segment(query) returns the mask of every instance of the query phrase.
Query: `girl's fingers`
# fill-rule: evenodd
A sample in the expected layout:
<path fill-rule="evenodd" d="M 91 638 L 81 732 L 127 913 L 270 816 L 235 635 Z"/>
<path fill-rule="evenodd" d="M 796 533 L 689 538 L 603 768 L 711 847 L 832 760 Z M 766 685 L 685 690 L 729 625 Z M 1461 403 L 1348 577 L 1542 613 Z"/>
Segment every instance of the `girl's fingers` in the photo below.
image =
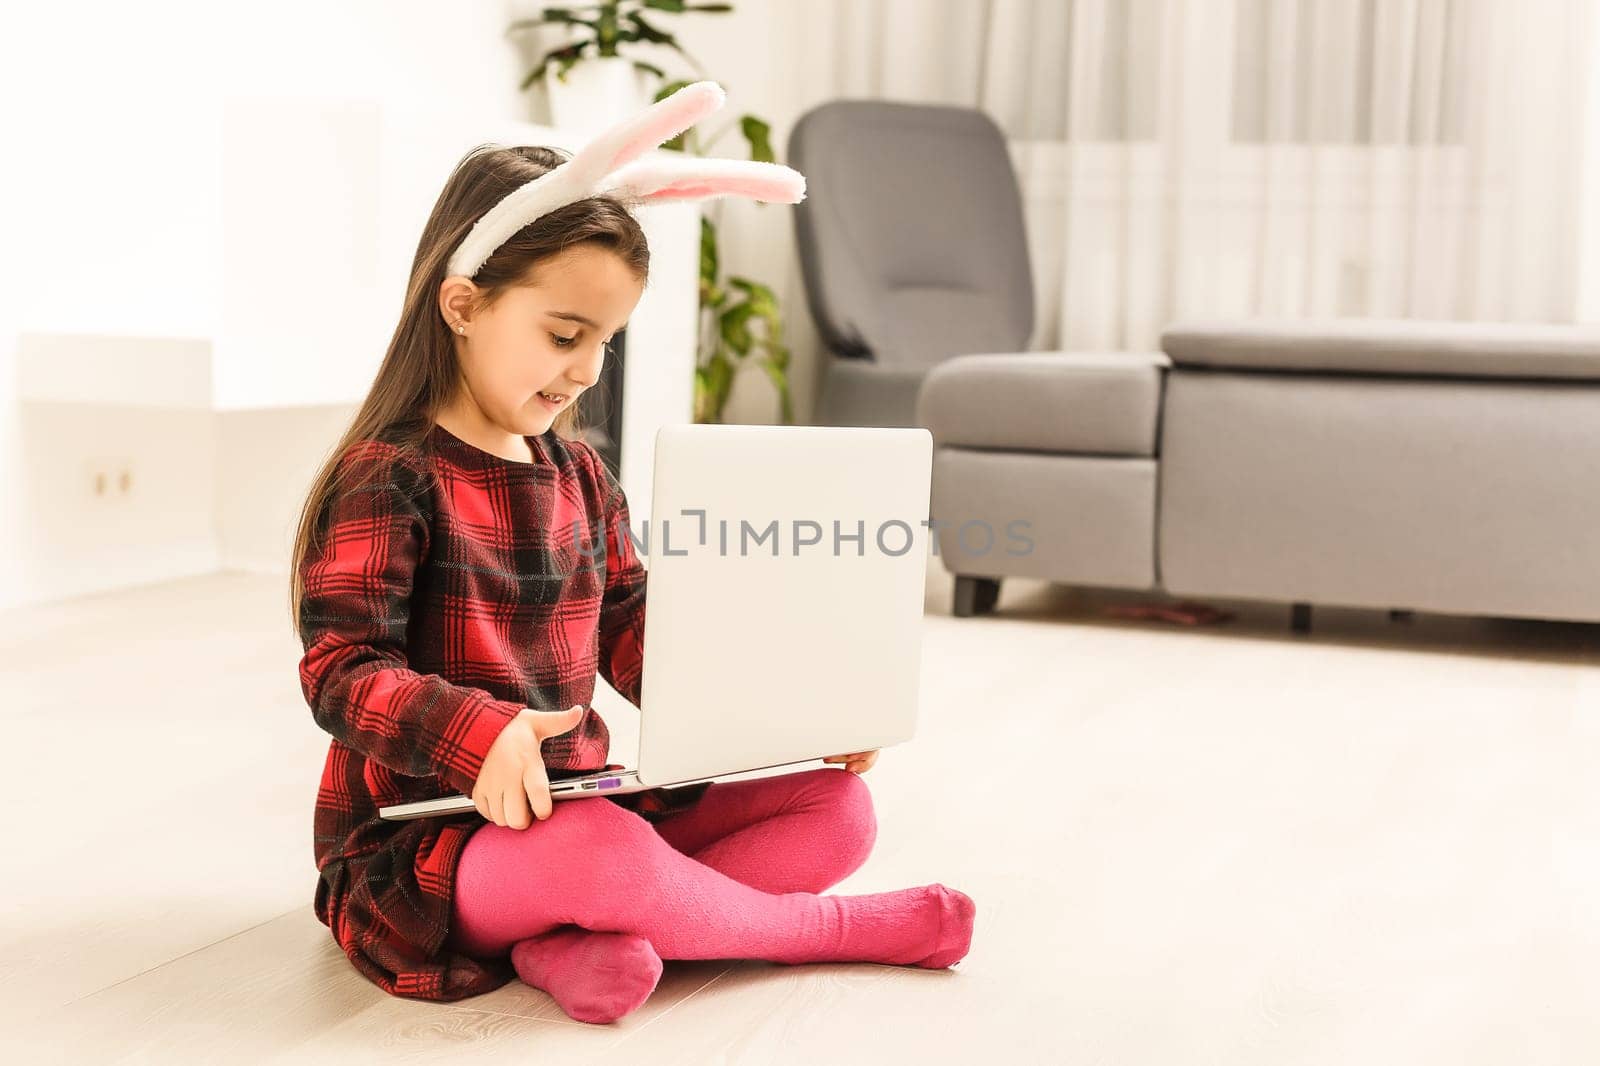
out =
<path fill-rule="evenodd" d="M 533 712 L 533 726 L 535 734 L 540 740 L 568 732 L 582 720 L 584 706 L 580 704 L 559 712 Z"/>
<path fill-rule="evenodd" d="M 531 817 L 529 811 L 528 798 L 519 780 L 504 791 L 504 809 L 507 825 L 514 829 L 525 829 L 530 823 Z"/>
<path fill-rule="evenodd" d="M 522 783 L 524 794 L 531 805 L 533 818 L 543 821 L 552 815 L 553 802 L 549 794 L 548 778 L 542 762 L 530 766 L 524 775 Z"/>

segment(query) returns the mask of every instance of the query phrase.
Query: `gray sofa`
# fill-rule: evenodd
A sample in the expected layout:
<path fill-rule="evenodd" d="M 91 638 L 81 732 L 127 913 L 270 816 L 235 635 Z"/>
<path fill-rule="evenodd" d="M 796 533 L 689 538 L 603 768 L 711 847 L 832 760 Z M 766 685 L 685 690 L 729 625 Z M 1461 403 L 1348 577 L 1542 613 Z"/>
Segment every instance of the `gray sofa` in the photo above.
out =
<path fill-rule="evenodd" d="M 1020 576 L 1088 586 L 1157 590 L 1179 596 L 1253 599 L 1294 603 L 1296 626 L 1305 627 L 1314 604 L 1600 622 L 1600 332 L 1578 327 L 1406 321 L 1182 322 L 1164 332 L 1161 353 L 971 355 L 953 358 L 930 370 L 917 396 L 917 420 L 932 432 L 936 447 L 931 513 L 944 566 L 957 576 L 955 612 L 964 616 L 993 608 L 1003 577 Z"/>

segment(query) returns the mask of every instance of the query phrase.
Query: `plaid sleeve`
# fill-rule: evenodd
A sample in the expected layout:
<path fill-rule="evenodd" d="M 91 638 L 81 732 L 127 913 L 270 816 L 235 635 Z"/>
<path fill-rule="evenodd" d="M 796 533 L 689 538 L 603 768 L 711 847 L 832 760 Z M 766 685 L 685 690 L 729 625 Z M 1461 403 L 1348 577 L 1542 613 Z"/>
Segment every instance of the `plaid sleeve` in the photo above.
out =
<path fill-rule="evenodd" d="M 305 652 L 299 667 L 302 690 L 318 725 L 344 744 L 393 771 L 416 777 L 434 775 L 469 795 L 490 745 L 523 707 L 479 689 L 454 685 L 438 675 L 414 672 L 407 664 L 405 641 L 414 573 L 426 553 L 429 531 L 423 475 L 404 462 L 394 446 L 370 440 L 352 447 L 340 461 L 352 478 L 327 506 L 320 540 L 299 563 L 305 587 L 297 623 Z"/>
<path fill-rule="evenodd" d="M 638 556 L 629 533 L 630 519 L 628 504 L 620 484 L 595 451 L 586 445 L 605 501 L 603 510 L 606 545 L 606 573 L 599 620 L 599 673 L 612 687 L 637 707 L 640 703 L 647 571 Z"/>

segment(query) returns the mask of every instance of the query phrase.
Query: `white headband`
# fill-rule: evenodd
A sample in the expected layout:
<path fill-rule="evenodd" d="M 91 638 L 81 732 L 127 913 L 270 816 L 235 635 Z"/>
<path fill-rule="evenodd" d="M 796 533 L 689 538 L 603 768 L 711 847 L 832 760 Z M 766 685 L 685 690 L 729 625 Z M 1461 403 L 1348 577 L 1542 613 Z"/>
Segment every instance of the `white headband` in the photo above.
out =
<path fill-rule="evenodd" d="M 477 221 L 447 261 L 447 275 L 471 278 L 500 245 L 533 220 L 563 206 L 588 197 L 605 194 L 651 203 L 672 200 L 703 200 L 732 194 L 765 202 L 798 203 L 805 197 L 805 177 L 790 167 L 775 163 L 694 157 L 632 162 L 723 106 L 726 94 L 715 81 L 703 81 L 690 84 L 595 138 L 569 159 L 509 193 Z"/>

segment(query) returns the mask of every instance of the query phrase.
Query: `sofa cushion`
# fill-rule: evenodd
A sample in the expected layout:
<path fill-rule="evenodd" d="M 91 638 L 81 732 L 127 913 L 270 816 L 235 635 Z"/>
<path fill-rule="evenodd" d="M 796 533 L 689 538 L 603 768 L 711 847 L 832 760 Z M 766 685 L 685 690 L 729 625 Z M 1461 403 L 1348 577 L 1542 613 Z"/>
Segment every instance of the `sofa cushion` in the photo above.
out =
<path fill-rule="evenodd" d="M 1159 353 L 1092 353 L 1034 352 L 1025 353 L 961 355 L 944 361 L 929 371 L 918 396 L 918 421 L 933 434 L 936 444 L 981 448 L 1095 455 L 1154 456 L 1162 379 L 1167 360 Z"/>
<path fill-rule="evenodd" d="M 1544 379 L 1600 379 L 1600 329 L 1570 325 L 1374 319 L 1275 320 L 1243 319 L 1178 321 L 1163 332 L 1161 346 L 1174 365 L 1247 369 L 1426 376 Z"/>
<path fill-rule="evenodd" d="M 991 577 L 1019 577 L 1111 587 L 1147 589 L 1155 585 L 1154 532 L 1158 461 L 1152 458 L 1055 455 L 943 447 L 935 452 L 931 488 L 931 527 L 936 535 L 936 552 L 950 573 Z"/>
<path fill-rule="evenodd" d="M 885 366 L 868 359 L 830 356 L 825 366 L 815 412 L 817 425 L 833 426 L 911 427 L 921 425 L 916 420 L 916 399 L 927 370 L 921 367 Z"/>

